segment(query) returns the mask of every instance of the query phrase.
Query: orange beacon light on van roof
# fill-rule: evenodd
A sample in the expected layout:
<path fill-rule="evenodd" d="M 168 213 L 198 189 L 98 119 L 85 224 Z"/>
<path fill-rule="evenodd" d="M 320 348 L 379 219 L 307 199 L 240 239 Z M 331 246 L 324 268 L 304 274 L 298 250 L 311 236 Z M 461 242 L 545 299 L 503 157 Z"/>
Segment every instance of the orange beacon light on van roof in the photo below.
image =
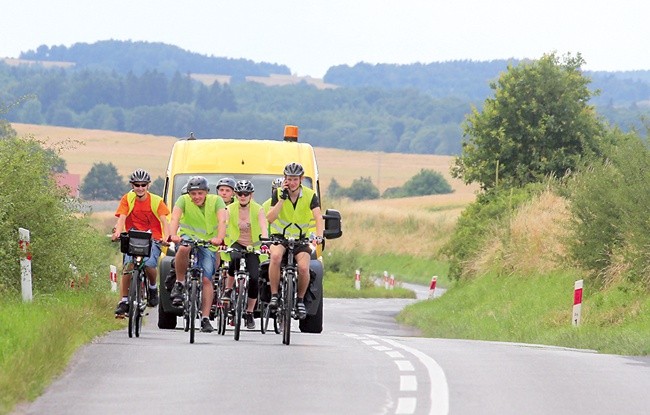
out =
<path fill-rule="evenodd" d="M 287 141 L 298 141 L 298 126 L 290 125 L 285 125 L 284 130 L 284 140 Z"/>

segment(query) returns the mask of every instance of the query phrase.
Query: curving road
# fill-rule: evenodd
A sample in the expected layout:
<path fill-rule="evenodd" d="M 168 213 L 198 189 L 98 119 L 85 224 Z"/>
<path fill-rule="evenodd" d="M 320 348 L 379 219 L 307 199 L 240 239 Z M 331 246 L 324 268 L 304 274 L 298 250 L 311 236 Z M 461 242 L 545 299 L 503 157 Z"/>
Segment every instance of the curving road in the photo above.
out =
<path fill-rule="evenodd" d="M 153 312 L 140 338 L 128 338 L 126 330 L 108 333 L 80 350 L 64 375 L 51 385 L 32 405 L 19 407 L 15 414 L 102 414 L 137 413 L 181 414 L 210 413 L 248 414 L 252 413 L 319 414 L 648 414 L 650 410 L 650 358 L 635 358 L 553 347 L 504 343 L 420 338 L 415 330 L 395 324 L 394 315 L 412 300 L 363 300 L 325 299 L 325 332 L 319 335 L 292 332 L 291 346 L 282 345 L 280 334 L 244 331 L 239 342 L 234 341 L 230 330 L 226 335 L 197 333 L 196 344 L 189 344 L 189 335 L 181 330 L 158 330 Z"/>

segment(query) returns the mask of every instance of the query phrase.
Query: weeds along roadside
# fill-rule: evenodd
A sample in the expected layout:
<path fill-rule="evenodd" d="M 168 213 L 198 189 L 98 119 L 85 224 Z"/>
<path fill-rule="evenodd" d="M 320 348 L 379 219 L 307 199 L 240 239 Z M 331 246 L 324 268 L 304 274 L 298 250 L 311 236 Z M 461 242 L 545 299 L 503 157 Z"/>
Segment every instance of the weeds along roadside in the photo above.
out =
<path fill-rule="evenodd" d="M 123 327 L 125 322 L 114 318 L 111 312 L 116 302 L 116 296 L 108 290 L 108 277 L 105 281 L 93 283 L 88 288 L 64 290 L 46 295 L 35 295 L 33 302 L 25 304 L 17 299 L 4 301 L 0 307 L 0 324 L 3 334 L 0 338 L 0 414 L 10 413 L 17 403 L 33 400 L 41 394 L 49 383 L 66 368 L 70 359 L 77 349 L 99 335 Z"/>

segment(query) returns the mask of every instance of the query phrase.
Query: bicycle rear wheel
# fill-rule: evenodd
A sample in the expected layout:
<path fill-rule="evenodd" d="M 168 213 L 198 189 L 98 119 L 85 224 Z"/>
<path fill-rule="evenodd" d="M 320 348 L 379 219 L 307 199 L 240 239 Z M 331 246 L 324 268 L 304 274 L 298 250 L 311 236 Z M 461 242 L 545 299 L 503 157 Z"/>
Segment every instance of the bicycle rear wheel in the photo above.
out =
<path fill-rule="evenodd" d="M 291 325 L 292 318 L 291 314 L 293 309 L 294 291 L 294 278 L 292 272 L 285 272 L 283 285 L 284 284 L 285 288 L 283 291 L 283 295 L 282 324 L 283 344 L 290 345 Z"/>
<path fill-rule="evenodd" d="M 189 297 L 189 321 L 190 329 L 189 327 L 190 337 L 190 343 L 194 343 L 195 338 L 196 320 L 197 315 L 198 293 L 198 285 L 196 280 L 192 279 L 190 286 Z"/>
<path fill-rule="evenodd" d="M 128 336 L 132 338 L 135 330 L 136 322 L 136 317 L 138 314 L 138 304 L 137 300 L 138 284 L 138 277 L 137 272 L 131 272 L 131 280 L 129 286 L 128 303 L 129 307 L 128 316 Z"/>

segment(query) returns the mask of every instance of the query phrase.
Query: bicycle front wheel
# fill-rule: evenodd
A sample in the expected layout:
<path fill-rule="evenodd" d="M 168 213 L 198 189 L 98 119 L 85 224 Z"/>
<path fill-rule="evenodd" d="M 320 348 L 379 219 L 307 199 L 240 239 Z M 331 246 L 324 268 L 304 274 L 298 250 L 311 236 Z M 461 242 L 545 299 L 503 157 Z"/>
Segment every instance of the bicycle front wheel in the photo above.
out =
<path fill-rule="evenodd" d="M 138 285 L 138 277 L 137 272 L 131 272 L 131 280 L 129 286 L 128 303 L 129 307 L 128 316 L 128 335 L 131 339 L 136 329 L 136 317 L 138 314 L 138 303 L 137 299 Z M 136 336 L 140 334 L 138 333 Z"/>
<path fill-rule="evenodd" d="M 237 285 L 237 296 L 235 312 L 235 317 L 234 338 L 237 342 L 240 336 L 243 313 L 243 310 L 246 305 L 247 297 L 247 292 L 244 278 L 238 278 Z"/>
<path fill-rule="evenodd" d="M 189 299 L 189 318 L 190 330 L 189 328 L 190 336 L 190 343 L 194 343 L 195 337 L 196 321 L 197 315 L 198 293 L 198 285 L 197 281 L 193 279 L 190 284 Z"/>
<path fill-rule="evenodd" d="M 283 291 L 283 306 L 281 320 L 282 318 L 282 324 L 283 344 L 288 345 L 290 344 L 292 313 L 294 305 L 294 278 L 293 273 L 289 271 L 290 272 L 285 272 L 283 284 L 285 288 Z"/>
<path fill-rule="evenodd" d="M 135 300 L 136 308 L 134 316 L 135 321 L 134 324 L 134 328 L 135 336 L 139 337 L 141 329 L 143 312 L 142 308 L 144 301 L 143 296 L 144 298 L 144 278 L 143 271 L 136 272 L 135 278 L 137 281 L 136 298 Z"/>

